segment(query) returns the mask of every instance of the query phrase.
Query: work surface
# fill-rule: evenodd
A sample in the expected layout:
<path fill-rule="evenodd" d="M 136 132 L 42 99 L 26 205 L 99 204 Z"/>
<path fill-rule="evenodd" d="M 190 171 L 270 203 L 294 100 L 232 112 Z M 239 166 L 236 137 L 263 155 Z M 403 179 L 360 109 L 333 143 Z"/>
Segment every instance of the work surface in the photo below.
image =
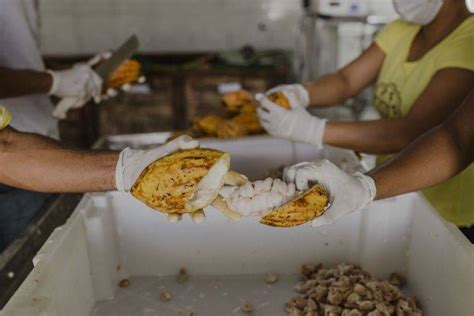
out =
<path fill-rule="evenodd" d="M 191 276 L 188 282 L 181 284 L 176 282 L 176 277 L 172 276 L 164 277 L 130 277 L 130 286 L 126 288 L 119 288 L 114 299 L 98 302 L 90 314 L 94 316 L 133 315 L 177 315 L 181 311 L 188 316 L 192 311 L 198 315 L 242 315 L 241 306 L 246 303 L 252 304 L 257 315 L 287 315 L 284 311 L 284 305 L 295 293 L 293 288 L 299 279 L 299 275 L 292 275 L 282 276 L 276 284 L 265 284 L 265 275 L 234 275 L 232 276 Z M 168 292 L 171 296 L 170 301 L 164 303 L 159 299 L 162 291 Z"/>
<path fill-rule="evenodd" d="M 420 194 L 411 194 L 373 203 L 370 207 L 350 215 L 331 225 L 314 229 L 309 224 L 283 230 L 259 224 L 258 218 L 246 218 L 234 223 L 212 207 L 206 209 L 206 223 L 195 225 L 187 215 L 180 223 L 171 225 L 164 214 L 154 211 L 129 195 L 122 193 L 86 194 L 67 223 L 53 233 L 35 258 L 35 268 L 2 311 L 3 315 L 89 315 L 100 308 L 103 315 L 109 311 L 117 316 L 119 309 L 133 308 L 148 302 L 139 312 L 144 313 L 167 315 L 166 308 L 188 309 L 211 308 L 200 315 L 235 315 L 242 314 L 237 309 L 246 298 L 260 311 L 258 315 L 279 315 L 283 305 L 293 294 L 294 279 L 284 279 L 270 290 L 261 278 L 270 271 L 289 276 L 298 272 L 303 263 L 322 263 L 328 267 L 343 262 L 358 264 L 377 278 L 386 278 L 394 271 L 406 276 L 409 288 L 420 300 L 426 314 L 431 316 L 470 315 L 474 309 L 472 297 L 474 290 L 474 252 L 472 246 L 456 227 L 442 220 Z M 266 137 L 229 141 L 205 140 L 203 146 L 217 147 L 230 152 L 233 160 L 232 167 L 252 178 L 258 178 L 270 168 L 316 158 L 327 158 L 350 166 L 351 156 L 333 151 L 316 152 L 313 148 Z M 175 284 L 174 277 L 182 266 L 188 270 L 191 277 L 187 285 Z M 162 304 L 157 297 L 162 285 L 173 295 L 168 303 Z M 126 278 L 132 281 L 127 289 L 118 288 L 119 281 Z M 264 305 L 270 296 L 274 299 L 270 305 Z M 229 297 L 222 295 L 226 291 Z"/>

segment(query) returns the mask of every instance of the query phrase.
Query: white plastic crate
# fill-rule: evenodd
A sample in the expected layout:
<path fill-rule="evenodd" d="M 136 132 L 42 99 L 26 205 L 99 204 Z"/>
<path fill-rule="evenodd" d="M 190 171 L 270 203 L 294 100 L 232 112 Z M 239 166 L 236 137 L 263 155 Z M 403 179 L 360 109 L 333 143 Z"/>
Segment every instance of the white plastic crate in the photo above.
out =
<path fill-rule="evenodd" d="M 54 232 L 34 260 L 35 268 L 2 311 L 4 315 L 103 315 L 177 315 L 178 310 L 193 311 L 200 315 L 239 315 L 238 305 L 244 301 L 251 301 L 257 308 L 256 315 L 283 315 L 283 305 L 293 294 L 292 288 L 301 264 L 311 262 L 329 265 L 346 262 L 359 264 L 378 278 L 386 278 L 394 270 L 407 276 L 409 288 L 420 300 L 427 316 L 472 315 L 474 310 L 474 249 L 456 227 L 442 220 L 419 194 L 410 194 L 374 203 L 370 208 L 351 215 L 330 226 L 314 229 L 307 225 L 286 229 L 273 228 L 258 224 L 257 218 L 246 218 L 238 222 L 232 222 L 212 207 L 206 210 L 207 221 L 200 225 L 193 224 L 188 216 L 179 224 L 169 224 L 165 215 L 152 210 L 128 195 L 120 193 L 87 194 L 66 224 Z M 348 152 L 329 148 L 320 153 L 311 147 L 268 138 L 253 138 L 234 141 L 205 141 L 203 146 L 213 146 L 231 152 L 234 168 L 256 179 L 269 168 L 324 156 L 346 163 L 354 158 Z M 173 285 L 172 279 L 180 267 L 186 267 L 192 278 L 186 286 Z M 282 280 L 274 286 L 264 285 L 263 275 L 269 272 L 276 272 L 282 275 Z M 160 303 L 158 296 L 164 285 L 173 293 L 172 302 Z M 117 285 L 122 278 L 131 278 L 131 286 L 127 289 L 119 289 Z M 113 305 L 99 302 L 112 299 Z"/>

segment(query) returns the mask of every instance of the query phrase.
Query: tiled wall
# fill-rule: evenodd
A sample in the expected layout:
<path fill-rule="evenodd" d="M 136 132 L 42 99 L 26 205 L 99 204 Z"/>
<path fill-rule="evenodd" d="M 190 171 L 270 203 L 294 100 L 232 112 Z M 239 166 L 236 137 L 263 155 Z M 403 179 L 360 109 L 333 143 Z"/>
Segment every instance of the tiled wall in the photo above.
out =
<path fill-rule="evenodd" d="M 115 47 L 131 33 L 139 35 L 142 44 L 141 51 L 150 52 L 203 51 L 237 48 L 249 43 L 259 48 L 293 48 L 299 19 L 301 13 L 300 0 L 40 0 L 40 7 L 42 18 L 42 49 L 45 54 L 90 53 Z"/>
<path fill-rule="evenodd" d="M 287 48 L 291 49 L 295 48 L 299 22 L 302 11 L 301 6 L 302 0 L 39 0 L 42 18 L 42 49 L 45 54 L 67 54 L 90 53 L 116 47 L 132 32 L 140 36 L 142 52 L 164 52 L 207 51 L 238 48 L 248 43 L 258 48 Z M 381 14 L 393 12 L 390 0 L 369 0 L 371 10 Z"/>
<path fill-rule="evenodd" d="M 238 48 L 245 44 L 251 44 L 258 48 L 294 48 L 301 14 L 301 0 L 39 0 L 42 18 L 42 41 L 43 51 L 48 54 L 91 53 L 115 47 L 131 33 L 139 34 L 142 44 L 142 51 L 151 52 L 206 51 Z M 368 0 L 371 13 L 389 15 L 393 14 L 392 0 Z M 466 0 L 472 10 L 474 10 L 474 0 Z"/>

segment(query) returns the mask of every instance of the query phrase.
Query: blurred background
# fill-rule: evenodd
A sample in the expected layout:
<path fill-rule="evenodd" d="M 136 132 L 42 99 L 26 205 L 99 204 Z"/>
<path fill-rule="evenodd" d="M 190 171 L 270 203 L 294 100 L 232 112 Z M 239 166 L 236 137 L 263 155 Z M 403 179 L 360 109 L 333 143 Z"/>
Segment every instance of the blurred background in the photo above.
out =
<path fill-rule="evenodd" d="M 397 17 L 390 0 L 132 0 L 40 0 L 41 26 L 41 49 L 48 63 L 70 63 L 118 46 L 131 34 L 136 34 L 140 41 L 138 59 L 147 78 L 147 84 L 133 86 L 131 90 L 97 106 L 91 105 L 69 114 L 68 119 L 60 123 L 62 138 L 68 144 L 83 147 L 89 146 L 100 137 L 108 135 L 153 132 L 188 128 L 194 117 L 220 111 L 219 87 L 236 84 L 252 92 L 260 92 L 277 84 L 314 79 L 349 62 L 369 44 L 377 31 L 384 25 Z M 341 107 L 332 108 L 317 114 L 335 119 L 366 118 L 372 95 L 370 89 Z M 467 0 L 470 6 L 474 8 L 474 0 Z"/>

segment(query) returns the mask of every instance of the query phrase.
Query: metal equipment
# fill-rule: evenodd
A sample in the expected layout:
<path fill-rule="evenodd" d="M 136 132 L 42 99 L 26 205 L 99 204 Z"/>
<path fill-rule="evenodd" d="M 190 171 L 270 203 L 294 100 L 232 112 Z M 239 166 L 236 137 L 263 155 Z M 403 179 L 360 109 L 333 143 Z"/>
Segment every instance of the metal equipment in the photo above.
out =
<path fill-rule="evenodd" d="M 336 71 L 357 57 L 371 43 L 376 32 L 394 16 L 389 11 L 380 14 L 380 10 L 372 9 L 368 0 L 307 0 L 303 3 L 305 12 L 300 21 L 300 29 L 296 52 L 295 71 L 298 82 L 314 80 L 325 74 Z M 370 104 L 372 92 L 368 89 L 349 102 L 350 108 L 335 108 L 318 110 L 316 114 L 333 119 L 357 119 L 366 105 Z"/>

